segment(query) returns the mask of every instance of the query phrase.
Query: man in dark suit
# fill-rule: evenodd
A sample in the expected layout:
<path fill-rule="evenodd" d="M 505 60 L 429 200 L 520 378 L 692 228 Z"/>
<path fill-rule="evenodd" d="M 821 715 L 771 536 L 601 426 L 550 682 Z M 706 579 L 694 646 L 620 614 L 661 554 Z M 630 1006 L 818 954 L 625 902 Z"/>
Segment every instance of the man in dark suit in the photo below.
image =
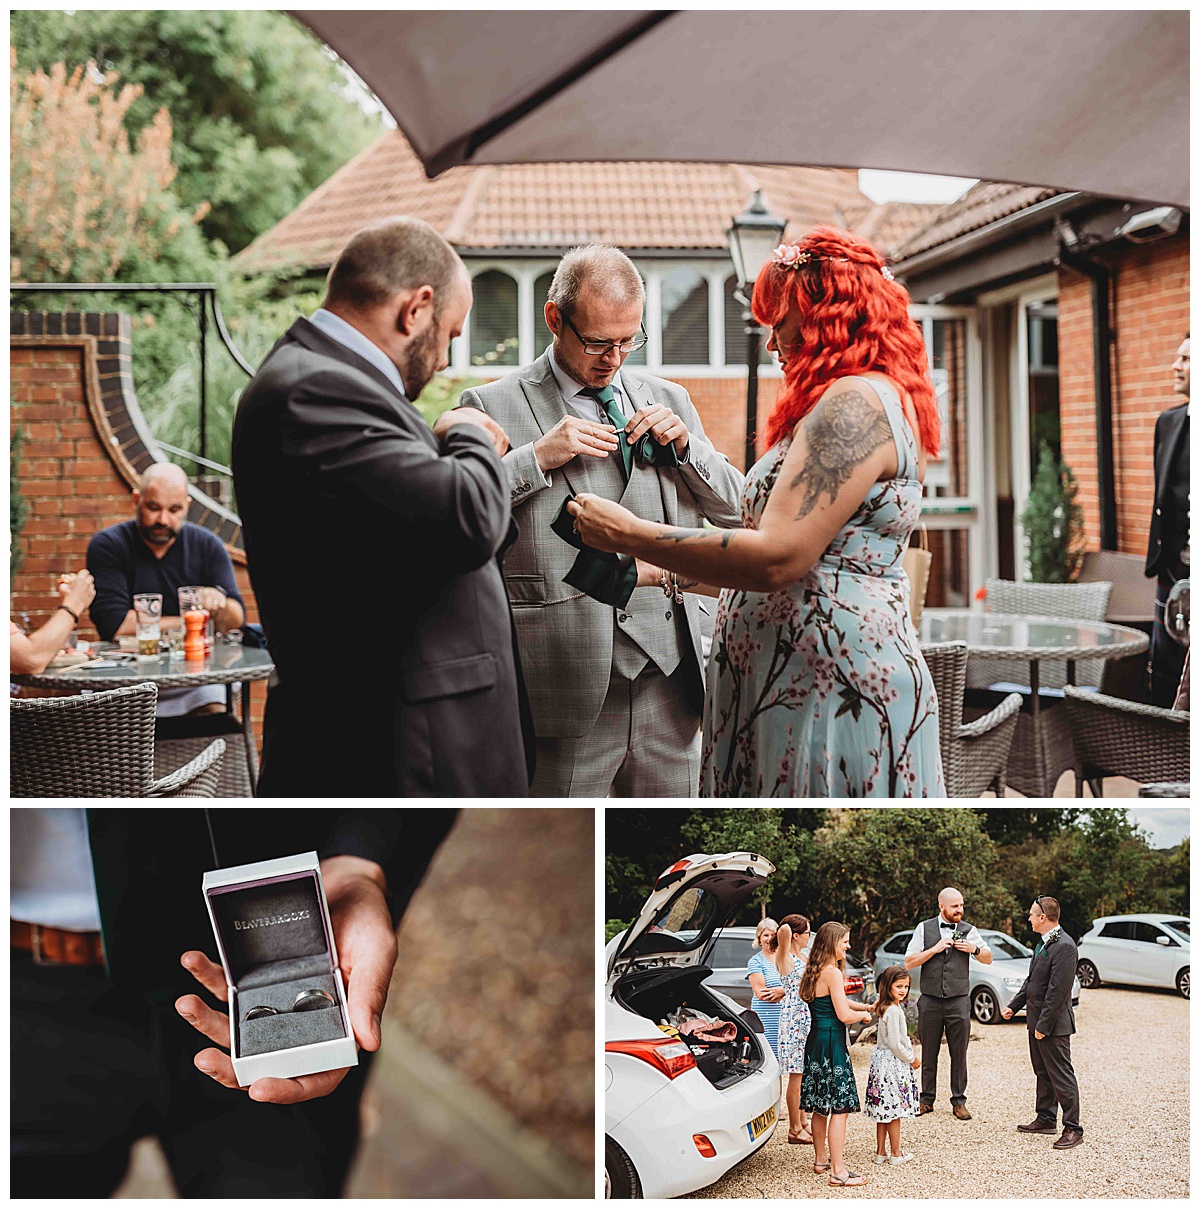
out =
<path fill-rule="evenodd" d="M 1025 982 L 1001 1014 L 1007 1020 L 1024 1007 L 1026 1011 L 1030 1056 L 1036 1079 L 1036 1117 L 1030 1124 L 1016 1126 L 1019 1132 L 1054 1135 L 1060 1105 L 1062 1110 L 1062 1135 L 1052 1144 L 1055 1149 L 1069 1149 L 1083 1142 L 1083 1130 L 1079 1123 L 1079 1091 L 1071 1059 L 1071 1035 L 1076 1031 L 1071 997 L 1077 962 L 1077 946 L 1060 926 L 1060 908 L 1057 900 L 1045 895 L 1035 898 L 1028 915 L 1031 927 L 1042 937 L 1035 950 Z"/>
<path fill-rule="evenodd" d="M 16 1197 L 89 1198 L 110 1196 L 125 1175 L 132 1141 L 146 1134 L 158 1135 L 181 1197 L 339 1197 L 358 1141 L 358 1106 L 372 1057 L 382 1041 L 380 1021 L 396 956 L 395 926 L 456 817 L 454 809 L 176 809 L 14 809 L 12 813 L 11 1194 Z M 262 1079 L 239 1091 L 227 1053 L 208 1044 L 226 1042 L 225 985 L 201 891 L 204 871 L 316 850 L 320 862 L 354 1035 L 360 1047 L 359 1066 L 295 1079 Z"/>
<path fill-rule="evenodd" d="M 1175 393 L 1184 396 L 1184 402 L 1163 411 L 1156 420 L 1154 442 L 1155 498 L 1144 574 L 1157 577 L 1156 605 L 1150 652 L 1151 703 L 1166 709 L 1172 706 L 1181 677 L 1186 648 L 1170 636 L 1164 624 L 1166 600 L 1175 582 L 1190 575 L 1190 331 L 1180 346 L 1172 368 Z"/>
<path fill-rule="evenodd" d="M 514 538 L 506 473 L 499 459 L 509 443 L 496 422 L 473 408 L 448 411 L 431 429 L 412 402 L 447 360 L 450 341 L 460 333 L 472 300 L 469 275 L 452 248 L 425 222 L 401 217 L 367 228 L 351 238 L 329 273 L 325 303 L 310 319 L 300 318 L 274 346 L 241 397 L 234 425 L 231 460 L 252 583 L 279 681 L 268 694 L 261 796 L 525 795 L 528 788 L 524 700 L 514 648 L 513 626 L 498 560 Z"/>

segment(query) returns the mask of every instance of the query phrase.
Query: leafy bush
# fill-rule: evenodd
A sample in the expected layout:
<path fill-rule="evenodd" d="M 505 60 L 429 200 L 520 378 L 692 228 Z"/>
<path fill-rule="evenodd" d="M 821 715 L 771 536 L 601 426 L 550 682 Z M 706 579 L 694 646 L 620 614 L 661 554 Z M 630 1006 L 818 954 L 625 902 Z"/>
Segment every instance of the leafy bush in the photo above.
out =
<path fill-rule="evenodd" d="M 607 945 L 615 936 L 629 928 L 632 921 L 616 919 L 610 919 L 605 922 L 604 935 L 604 943 Z"/>
<path fill-rule="evenodd" d="M 1037 471 L 1021 520 L 1025 532 L 1030 577 L 1033 582 L 1052 583 L 1070 583 L 1080 571 L 1084 553 L 1084 513 L 1077 500 L 1078 485 L 1070 467 L 1056 456 L 1048 442 L 1042 441 L 1039 446 Z"/>

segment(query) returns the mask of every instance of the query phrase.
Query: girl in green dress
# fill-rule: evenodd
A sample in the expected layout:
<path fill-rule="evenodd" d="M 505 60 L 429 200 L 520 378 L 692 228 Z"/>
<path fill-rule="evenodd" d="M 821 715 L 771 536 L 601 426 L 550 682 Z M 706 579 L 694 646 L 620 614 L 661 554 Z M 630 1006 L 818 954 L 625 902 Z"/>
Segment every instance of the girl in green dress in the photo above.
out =
<path fill-rule="evenodd" d="M 848 1048 L 846 1025 L 856 1020 L 869 1023 L 872 1015 L 864 1008 L 856 1008 L 846 997 L 843 979 L 844 960 L 850 941 L 850 930 L 839 922 L 829 921 L 817 929 L 807 965 L 800 981 L 799 996 L 810 1005 L 812 1020 L 805 1051 L 800 1108 L 812 1114 L 815 1174 L 829 1173 L 830 1187 L 862 1186 L 868 1179 L 846 1168 L 844 1150 L 848 1113 L 861 1110 Z"/>

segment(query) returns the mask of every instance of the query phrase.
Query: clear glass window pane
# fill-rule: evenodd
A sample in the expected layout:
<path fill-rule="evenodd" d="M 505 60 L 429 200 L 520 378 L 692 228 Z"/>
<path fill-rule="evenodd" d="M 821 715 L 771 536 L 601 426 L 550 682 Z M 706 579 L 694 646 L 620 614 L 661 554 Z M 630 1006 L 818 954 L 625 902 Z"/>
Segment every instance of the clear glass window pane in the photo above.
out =
<path fill-rule="evenodd" d="M 545 316 L 545 306 L 554 272 L 547 272 L 536 279 L 533 291 L 533 306 L 534 356 L 539 356 L 553 343 L 553 334 L 546 325 Z"/>
<path fill-rule="evenodd" d="M 470 316 L 470 364 L 477 367 L 514 366 L 519 365 L 518 331 L 518 287 L 514 278 L 498 270 L 488 270 L 473 278 L 474 302 Z"/>
<path fill-rule="evenodd" d="M 747 357 L 747 339 L 742 306 L 734 296 L 737 286 L 736 277 L 731 274 L 724 282 L 724 300 L 725 365 L 745 366 Z M 763 332 L 761 341 L 759 361 L 760 366 L 774 364 L 774 358 L 766 348 L 766 343 L 769 333 Z"/>
<path fill-rule="evenodd" d="M 660 281 L 660 289 L 662 324 L 662 363 L 668 365 L 707 365 L 709 358 L 709 294 L 707 280 L 694 270 L 679 268 L 663 274 Z"/>
<path fill-rule="evenodd" d="M 961 498 L 969 495 L 967 460 L 967 332 L 965 318 L 927 320 L 924 327 L 932 377 L 935 388 L 940 421 L 940 457 L 929 461 L 924 488 L 925 498 Z"/>

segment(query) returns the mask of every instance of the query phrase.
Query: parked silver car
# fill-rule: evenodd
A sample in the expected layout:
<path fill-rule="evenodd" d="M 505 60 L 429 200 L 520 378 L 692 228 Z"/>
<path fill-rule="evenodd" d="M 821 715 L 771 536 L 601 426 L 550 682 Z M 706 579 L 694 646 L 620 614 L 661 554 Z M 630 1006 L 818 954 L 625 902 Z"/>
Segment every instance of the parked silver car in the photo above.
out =
<path fill-rule="evenodd" d="M 1032 951 L 1013 937 L 1000 931 L 980 929 L 981 938 L 993 955 L 992 965 L 984 965 L 972 957 L 969 961 L 971 1011 L 976 1020 L 984 1024 L 1000 1022 L 1001 1013 L 1023 984 L 1027 976 Z M 888 937 L 875 952 L 874 971 L 876 979 L 889 965 L 902 965 L 913 931 L 907 930 Z M 909 997 L 914 1003 L 920 995 L 920 966 L 910 972 L 912 989 Z M 1081 992 L 1080 980 L 1076 977 L 1072 991 L 1072 1004 L 1077 1006 Z"/>
<path fill-rule="evenodd" d="M 1144 986 L 1173 987 L 1185 998 L 1190 998 L 1190 919 L 1179 915 L 1141 914 L 1105 917 L 1094 920 L 1091 928 L 1079 941 L 1078 976 L 1083 985 L 1091 988 L 1103 982 Z"/>
<path fill-rule="evenodd" d="M 704 985 L 717 989 L 746 1008 L 751 1004 L 752 992 L 747 977 L 747 964 L 756 951 L 753 946 L 755 929 L 750 927 L 731 926 L 718 931 L 710 963 L 712 974 L 704 980 Z M 872 969 L 863 960 L 848 951 L 844 973 L 844 986 L 848 999 L 868 1008 L 875 998 L 875 978 Z M 863 1031 L 873 1028 L 874 1024 L 865 1024 L 857 1020 L 848 1026 L 851 1044 Z"/>

